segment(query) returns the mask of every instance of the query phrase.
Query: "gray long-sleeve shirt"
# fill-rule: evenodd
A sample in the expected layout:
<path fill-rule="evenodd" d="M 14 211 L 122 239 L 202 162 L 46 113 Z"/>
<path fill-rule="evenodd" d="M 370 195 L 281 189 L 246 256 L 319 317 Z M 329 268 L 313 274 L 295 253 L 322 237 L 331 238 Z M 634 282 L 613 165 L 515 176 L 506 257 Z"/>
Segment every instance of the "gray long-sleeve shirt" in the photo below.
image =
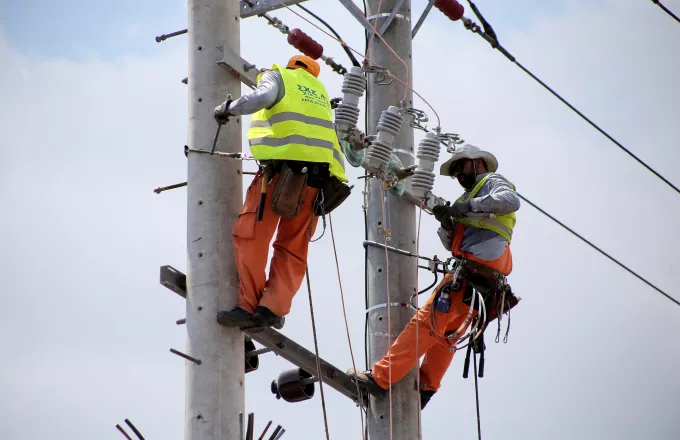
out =
<path fill-rule="evenodd" d="M 250 92 L 242 96 L 231 104 L 228 110 L 230 114 L 237 115 L 252 114 L 260 110 L 270 108 L 283 99 L 285 92 L 285 88 L 281 74 L 275 70 L 269 70 L 263 74 L 256 88 Z"/>
<path fill-rule="evenodd" d="M 474 198 L 469 201 L 473 212 L 501 214 L 507 214 L 517 211 L 520 206 L 520 198 L 507 180 L 499 174 L 491 174 Z M 469 253 L 476 257 L 484 260 L 491 261 L 501 257 L 508 245 L 508 241 L 496 232 L 489 230 L 467 226 L 464 231 L 461 246 L 461 251 Z M 451 252 L 453 238 L 453 232 L 440 227 L 438 234 L 445 248 Z M 485 173 L 476 177 L 478 182 L 490 173 Z M 469 190 L 462 195 L 466 198 L 469 194 Z"/>

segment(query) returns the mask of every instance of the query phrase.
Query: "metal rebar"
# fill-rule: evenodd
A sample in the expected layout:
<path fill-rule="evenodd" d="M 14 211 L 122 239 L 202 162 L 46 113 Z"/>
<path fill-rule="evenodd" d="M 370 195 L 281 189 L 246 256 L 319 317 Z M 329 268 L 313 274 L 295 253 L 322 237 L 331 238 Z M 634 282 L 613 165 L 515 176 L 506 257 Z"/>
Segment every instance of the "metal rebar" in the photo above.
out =
<path fill-rule="evenodd" d="M 246 358 L 248 358 L 256 356 L 270 352 L 274 351 L 273 350 L 269 348 L 261 348 L 263 349 L 258 349 L 253 351 L 247 352 L 245 355 Z"/>
<path fill-rule="evenodd" d="M 253 431 L 254 427 L 254 412 L 253 414 L 252 412 L 248 414 L 247 429 L 245 437 L 245 440 L 253 440 L 253 435 L 254 435 Z"/>
<path fill-rule="evenodd" d="M 187 186 L 187 182 L 182 182 L 184 183 L 180 183 L 163 187 L 160 187 L 154 190 L 155 194 L 159 194 L 162 192 L 173 189 L 182 187 Z"/>
<path fill-rule="evenodd" d="M 188 360 L 195 363 L 195 364 L 199 365 L 202 363 L 201 360 L 192 357 L 176 350 L 171 348 L 170 352 Z"/>
<path fill-rule="evenodd" d="M 282 428 L 281 425 L 278 425 L 276 429 L 274 430 L 272 434 L 269 438 L 269 440 L 275 440 L 276 436 L 278 435 Z"/>
<path fill-rule="evenodd" d="M 271 419 L 267 424 L 265 428 L 262 433 L 258 439 L 259 440 L 263 440 L 265 435 L 272 423 Z"/>
<path fill-rule="evenodd" d="M 279 440 L 283 435 L 285 433 L 285 429 L 282 428 L 281 430 L 275 439 L 275 440 Z"/>
<path fill-rule="evenodd" d="M 167 34 L 163 34 L 159 36 L 155 37 L 156 42 L 159 43 L 166 40 L 167 39 L 184 34 L 188 32 L 188 29 L 183 29 L 185 30 L 182 30 Z"/>
<path fill-rule="evenodd" d="M 125 422 L 140 440 L 144 440 L 144 438 L 135 426 L 127 418 L 124 420 Z"/>
<path fill-rule="evenodd" d="M 116 424 L 115 426 L 128 440 L 132 440 L 132 439 L 126 432 L 119 424 Z"/>

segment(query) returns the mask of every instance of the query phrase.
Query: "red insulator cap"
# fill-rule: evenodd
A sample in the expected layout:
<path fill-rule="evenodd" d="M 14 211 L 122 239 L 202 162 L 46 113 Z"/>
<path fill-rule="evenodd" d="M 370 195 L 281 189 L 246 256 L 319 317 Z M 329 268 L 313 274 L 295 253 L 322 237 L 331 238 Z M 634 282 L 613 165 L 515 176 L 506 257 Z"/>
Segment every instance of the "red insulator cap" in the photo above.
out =
<path fill-rule="evenodd" d="M 287 42 L 304 54 L 316 60 L 323 55 L 323 46 L 310 37 L 299 29 L 295 29 L 288 35 Z"/>
<path fill-rule="evenodd" d="M 462 18 L 464 14 L 464 7 L 458 1 L 454 0 L 437 0 L 434 4 L 434 6 L 441 10 L 451 21 L 456 21 Z"/>

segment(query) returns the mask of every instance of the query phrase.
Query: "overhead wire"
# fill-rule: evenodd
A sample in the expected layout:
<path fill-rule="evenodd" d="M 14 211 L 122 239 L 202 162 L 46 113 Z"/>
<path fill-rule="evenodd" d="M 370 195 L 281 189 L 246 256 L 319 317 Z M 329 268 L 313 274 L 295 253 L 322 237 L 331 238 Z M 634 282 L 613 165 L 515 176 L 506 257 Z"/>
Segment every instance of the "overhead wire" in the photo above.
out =
<path fill-rule="evenodd" d="M 675 304 L 680 306 L 680 302 L 668 294 L 628 267 L 594 244 L 547 212 L 522 195 L 517 193 L 519 197 L 523 200 L 566 230 L 594 249 L 625 270 L 670 300 Z"/>
<path fill-rule="evenodd" d="M 651 0 L 652 2 L 658 6 L 674 19 L 680 23 L 680 18 L 676 15 L 658 0 Z"/>
<path fill-rule="evenodd" d="M 352 364 L 354 371 L 356 371 L 356 364 L 352 346 L 346 310 L 340 273 L 339 262 L 336 245 L 334 237 L 332 218 L 331 214 L 329 214 L 329 222 L 332 241 L 334 253 L 338 279 L 343 314 Z M 358 403 L 361 417 L 362 437 L 365 440 L 364 433 L 364 416 L 362 406 L 363 399 L 362 398 L 362 392 L 356 375 L 354 375 L 355 382 L 357 389 Z"/>
<path fill-rule="evenodd" d="M 483 24 L 484 30 L 471 20 L 464 18 L 465 28 L 479 35 L 483 38 L 490 44 L 492 48 L 497 50 L 505 56 L 509 60 L 542 86 L 569 108 L 632 158 L 665 183 L 680 195 L 680 189 L 627 148 L 570 103 L 554 90 L 525 67 L 510 53 L 500 44 L 493 29 L 475 6 L 473 10 Z M 475 5 L 469 0 L 467 1 L 472 5 Z"/>
<path fill-rule="evenodd" d="M 306 267 L 306 280 L 307 284 L 311 318 L 316 359 L 317 375 L 319 382 L 324 423 L 326 440 L 329 440 L 329 433 L 327 416 L 323 384 L 323 379 L 321 371 L 318 343 L 313 305 L 308 265 Z"/>
<path fill-rule="evenodd" d="M 300 4 L 297 4 L 298 7 L 313 17 L 325 26 L 334 34 L 337 39 L 343 41 L 339 34 L 335 31 L 333 27 L 331 26 L 324 20 L 316 14 L 311 11 L 307 8 Z M 353 66 L 360 67 L 361 65 L 356 58 L 353 53 L 349 50 L 347 46 L 343 44 L 341 44 L 345 52 L 350 59 Z"/>
<path fill-rule="evenodd" d="M 320 31 L 363 58 L 377 67 L 384 70 L 389 71 L 365 55 L 348 45 L 347 43 L 333 35 L 297 12 L 280 0 L 276 0 L 280 5 L 310 24 L 315 27 Z M 407 90 L 411 90 L 413 94 L 417 96 L 431 109 L 438 121 L 438 126 L 441 126 L 441 120 L 438 113 L 430 103 L 407 82 L 405 82 L 398 77 L 391 74 L 389 76 L 404 86 Z M 395 53 L 395 54 L 405 65 L 405 62 Z M 378 33 L 378 37 L 384 42 L 384 40 Z M 385 43 L 392 51 L 394 53 L 393 49 Z M 410 82 L 410 75 L 406 80 Z M 354 4 L 354 8 L 358 8 Z"/>
<path fill-rule="evenodd" d="M 419 339 L 419 320 L 417 316 L 419 307 L 419 296 L 418 292 L 419 284 L 419 270 L 417 262 L 416 265 L 416 281 L 415 283 L 416 287 L 415 304 L 416 314 L 415 325 L 416 329 L 415 348 L 415 364 L 417 368 L 419 365 L 419 351 L 418 353 L 419 345 L 418 343 Z M 419 370 L 416 374 L 416 395 L 418 411 L 418 439 L 422 440 L 421 410 L 422 412 L 420 394 L 421 390 L 420 375 Z M 419 211 L 417 232 L 416 239 L 416 254 L 419 255 L 420 235 L 421 228 L 423 207 L 425 200 L 422 200 L 419 206 Z"/>

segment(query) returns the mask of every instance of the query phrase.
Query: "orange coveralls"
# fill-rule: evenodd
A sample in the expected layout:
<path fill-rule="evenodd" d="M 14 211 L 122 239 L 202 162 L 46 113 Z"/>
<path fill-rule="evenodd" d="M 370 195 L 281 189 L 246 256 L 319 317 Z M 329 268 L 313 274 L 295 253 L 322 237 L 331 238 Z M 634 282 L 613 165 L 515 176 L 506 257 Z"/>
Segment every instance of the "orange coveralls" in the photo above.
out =
<path fill-rule="evenodd" d="M 443 338 L 434 336 L 457 330 L 464 321 L 469 311 L 469 306 L 463 303 L 463 297 L 467 287 L 467 281 L 462 281 L 460 291 L 450 293 L 451 306 L 447 313 L 435 312 L 434 329 L 432 323 L 433 302 L 440 288 L 454 277 L 448 273 L 435 289 L 434 292 L 407 325 L 382 359 L 373 366 L 372 375 L 378 385 L 386 390 L 390 386 L 389 365 L 391 356 L 391 384 L 395 383 L 402 379 L 417 363 L 421 356 L 425 355 L 420 368 L 420 381 L 422 390 L 437 391 L 455 353 L 448 348 L 457 341 L 451 340 L 449 344 Z M 501 258 L 491 261 L 482 260 L 460 250 L 465 225 L 457 223 L 454 230 L 452 249 L 453 255 L 474 261 L 508 275 L 512 269 L 512 257 L 509 244 Z M 416 331 L 416 320 L 418 327 Z M 476 315 L 476 310 L 472 316 Z"/>
<path fill-rule="evenodd" d="M 292 218 L 282 217 L 272 211 L 271 204 L 273 192 L 280 173 L 275 174 L 267 189 L 267 198 L 262 220 L 256 221 L 263 176 L 259 171 L 248 188 L 245 201 L 233 228 L 232 235 L 240 282 L 240 299 L 239 306 L 252 314 L 259 305 L 269 309 L 278 316 L 284 316 L 289 313 L 292 301 L 302 282 L 306 269 L 309 240 L 308 234 L 313 235 L 319 218 L 313 215 L 313 206 L 318 190 L 310 187 L 305 188 L 298 217 Z M 265 273 L 270 244 L 275 232 L 274 251 L 270 266 L 269 279 Z"/>

